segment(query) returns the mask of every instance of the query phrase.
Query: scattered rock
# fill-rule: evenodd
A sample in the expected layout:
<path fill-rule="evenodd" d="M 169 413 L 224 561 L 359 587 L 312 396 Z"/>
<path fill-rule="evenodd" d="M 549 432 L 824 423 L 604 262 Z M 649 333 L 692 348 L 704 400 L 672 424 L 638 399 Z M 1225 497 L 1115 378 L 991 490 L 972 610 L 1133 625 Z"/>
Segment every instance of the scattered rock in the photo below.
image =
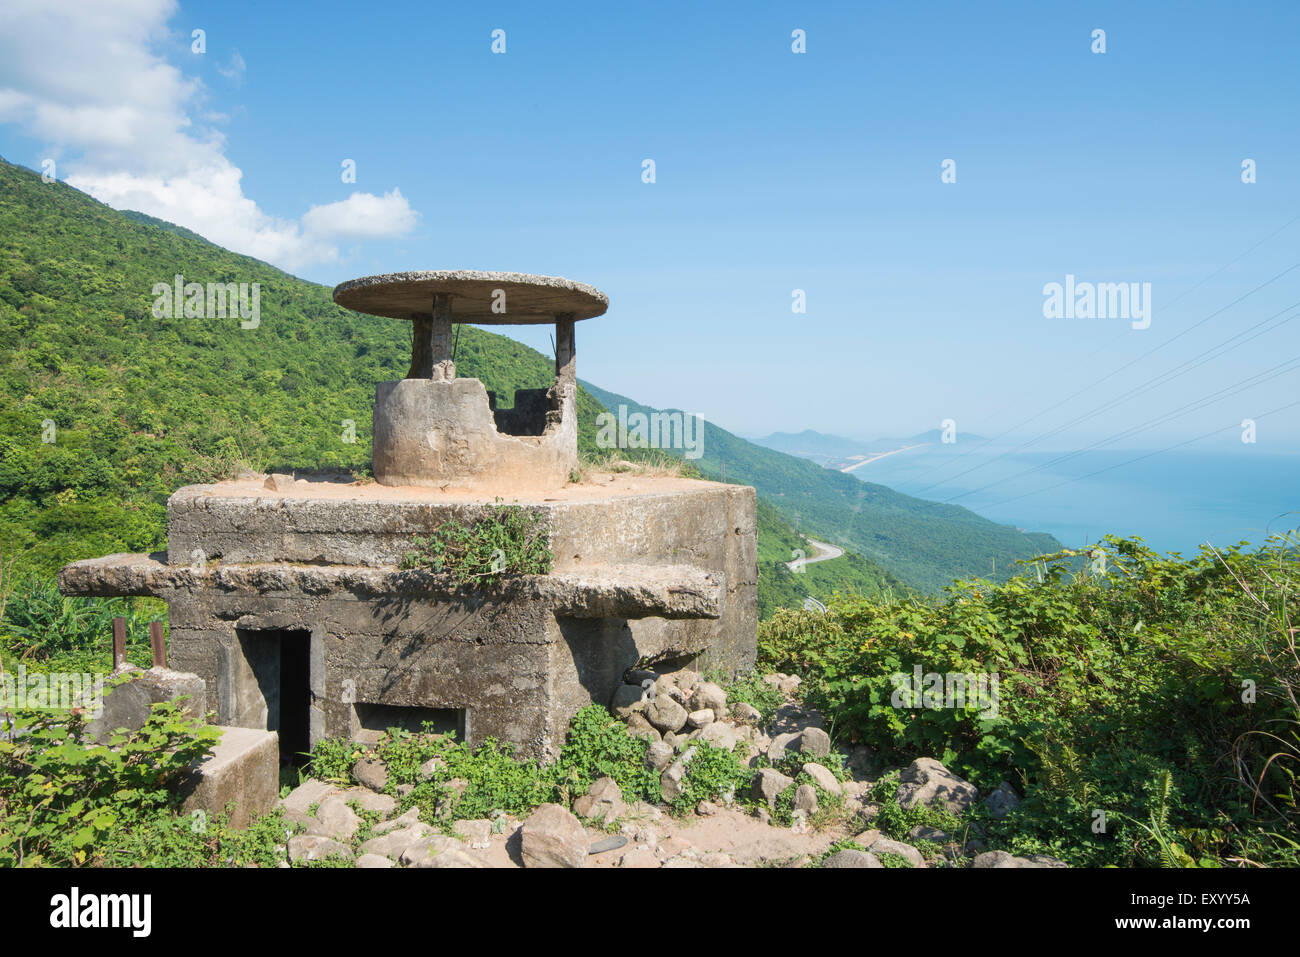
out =
<path fill-rule="evenodd" d="M 931 826 L 919 825 L 909 830 L 909 837 L 913 840 L 923 840 L 932 842 L 938 844 L 944 844 L 950 840 L 950 836 L 947 832 Z"/>
<path fill-rule="evenodd" d="M 840 795 L 844 792 L 841 784 L 832 772 L 823 766 L 815 763 L 808 763 L 803 765 L 802 771 L 813 778 L 814 782 L 826 792 L 833 795 Z"/>
<path fill-rule="evenodd" d="M 742 702 L 731 705 L 730 716 L 733 721 L 746 724 L 755 725 L 761 721 L 761 714 L 758 709 L 746 702 Z"/>
<path fill-rule="evenodd" d="M 332 794 L 323 799 L 317 809 L 315 819 L 308 829 L 308 834 L 346 842 L 350 840 L 362 823 L 361 819 L 345 802 L 342 794 Z"/>
<path fill-rule="evenodd" d="M 339 793 L 339 789 L 333 785 L 314 779 L 309 779 L 296 788 L 280 802 L 289 820 L 307 827 L 311 827 L 316 820 L 307 813 L 313 805 L 318 805 L 329 795 Z"/>
<path fill-rule="evenodd" d="M 856 835 L 853 839 L 854 842 L 864 848 L 869 848 L 875 841 L 881 837 L 881 830 L 873 828 Z"/>
<path fill-rule="evenodd" d="M 653 697 L 665 696 L 685 707 L 690 696 L 677 684 L 674 677 L 670 675 L 662 675 L 655 682 L 653 686 Z"/>
<path fill-rule="evenodd" d="M 801 811 L 810 816 L 818 811 L 818 803 L 815 789 L 811 785 L 803 784 L 796 789 L 792 804 L 793 809 Z"/>
<path fill-rule="evenodd" d="M 683 783 L 687 765 L 696 752 L 696 748 L 690 747 L 660 775 L 661 796 L 665 803 L 670 803 L 680 796 L 683 790 Z"/>
<path fill-rule="evenodd" d="M 904 857 L 913 867 L 922 868 L 927 866 L 923 855 L 913 846 L 878 836 L 867 849 L 875 854 L 892 853 Z"/>
<path fill-rule="evenodd" d="M 736 730 L 725 722 L 717 721 L 703 728 L 699 735 L 699 740 L 716 747 L 732 750 L 738 745 L 739 739 Z"/>
<path fill-rule="evenodd" d="M 671 744 L 660 741 L 651 742 L 647 749 L 643 762 L 647 769 L 661 772 L 672 762 L 675 752 Z"/>
<path fill-rule="evenodd" d="M 419 767 L 418 772 L 419 776 L 422 781 L 434 778 L 439 770 L 446 765 L 441 758 L 435 756 L 422 763 Z"/>
<path fill-rule="evenodd" d="M 472 849 L 485 849 L 490 846 L 493 829 L 493 821 L 486 819 L 471 819 L 457 821 L 454 826 L 456 832 Z"/>
<path fill-rule="evenodd" d="M 394 797 L 388 794 L 379 794 L 362 787 L 354 787 L 342 792 L 341 796 L 345 802 L 355 802 L 362 810 L 379 813 L 382 818 L 386 818 L 396 809 L 397 801 Z"/>
<path fill-rule="evenodd" d="M 847 868 L 883 868 L 884 866 L 874 854 L 868 851 L 861 851 L 850 849 L 844 849 L 829 856 L 822 863 L 821 867 L 834 869 Z"/>
<path fill-rule="evenodd" d="M 290 861 L 317 861 L 336 856 L 351 860 L 353 856 L 351 849 L 346 845 L 328 837 L 316 835 L 300 835 L 288 839 L 288 853 Z"/>
<path fill-rule="evenodd" d="M 646 709 L 646 715 L 651 724 L 662 732 L 677 732 L 685 726 L 687 719 L 687 711 L 681 704 L 668 695 L 660 693 L 649 704 Z"/>
<path fill-rule="evenodd" d="M 753 781 L 752 787 L 754 796 L 763 799 L 770 809 L 774 809 L 777 796 L 793 784 L 793 779 L 771 768 L 765 768 L 759 770 Z"/>
<path fill-rule="evenodd" d="M 911 810 L 921 805 L 946 810 L 958 815 L 969 810 L 978 798 L 978 791 L 975 786 L 951 773 L 946 767 L 936 760 L 929 758 L 919 758 L 901 772 L 900 779 L 901 783 L 897 793 L 897 803 L 905 810 Z"/>
<path fill-rule="evenodd" d="M 624 814 L 624 808 L 621 790 L 616 782 L 611 777 L 603 777 L 596 780 L 586 794 L 578 798 L 573 805 L 573 812 L 580 818 L 611 823 Z"/>
<path fill-rule="evenodd" d="M 803 730 L 799 737 L 798 746 L 801 753 L 824 757 L 830 754 L 831 746 L 829 735 L 822 728 L 810 727 Z"/>
<path fill-rule="evenodd" d="M 999 819 L 1019 808 L 1021 801 L 1018 795 L 1007 782 L 1003 782 L 983 801 L 992 817 Z"/>
<path fill-rule="evenodd" d="M 356 859 L 356 866 L 360 869 L 373 869 L 390 868 L 394 866 L 394 861 L 387 857 L 375 854 L 363 854 Z"/>
<path fill-rule="evenodd" d="M 700 682 L 695 688 L 690 700 L 690 706 L 692 710 L 711 710 L 719 721 L 727 715 L 727 701 L 726 694 L 720 686 L 711 682 Z"/>
<path fill-rule="evenodd" d="M 372 829 L 372 834 L 378 836 L 420 823 L 419 818 L 419 808 L 412 807 L 398 817 L 378 824 Z"/>
<path fill-rule="evenodd" d="M 640 737 L 652 743 L 661 741 L 661 735 L 640 711 L 634 711 L 627 716 L 626 723 L 627 733 L 634 737 Z"/>
<path fill-rule="evenodd" d="M 478 868 L 487 866 L 469 854 L 465 846 L 455 839 L 443 836 L 436 836 L 410 846 L 401 855 L 401 862 L 409 867 L 422 868 Z"/>
<path fill-rule="evenodd" d="M 291 475 L 283 473 L 272 473 L 267 476 L 263 484 L 264 489 L 282 492 L 292 491 L 294 487 L 294 479 Z"/>
<path fill-rule="evenodd" d="M 672 675 L 675 684 L 679 688 L 686 694 L 690 696 L 701 683 L 702 676 L 697 672 L 687 669 L 682 669 Z"/>
<path fill-rule="evenodd" d="M 801 732 L 796 731 L 778 734 L 773 738 L 766 752 L 769 761 L 776 763 L 784 759 L 788 748 L 794 745 L 799 739 Z"/>
<path fill-rule="evenodd" d="M 358 760 L 354 765 L 351 773 L 354 780 L 359 784 L 376 792 L 383 792 L 387 783 L 388 775 L 386 767 L 380 759 L 371 756 L 367 756 Z"/>
<path fill-rule="evenodd" d="M 640 845 L 623 854 L 619 861 L 619 866 L 626 868 L 657 868 L 662 865 L 653 851 L 648 846 Z"/>
<path fill-rule="evenodd" d="M 971 864 L 971 868 L 992 868 L 996 869 L 1013 868 L 1044 868 L 1069 867 L 1064 861 L 1045 855 L 1031 855 L 1027 857 L 1016 857 L 1005 851 L 989 851 L 980 854 L 974 858 Z"/>
<path fill-rule="evenodd" d="M 687 716 L 687 725 L 692 728 L 698 729 L 703 728 L 711 724 L 715 721 L 715 715 L 713 709 L 702 709 L 689 712 Z"/>
<path fill-rule="evenodd" d="M 625 718 L 632 713 L 644 710 L 646 703 L 643 699 L 643 689 L 638 685 L 622 684 L 615 692 L 610 703 L 610 710 L 620 717 Z"/>
<path fill-rule="evenodd" d="M 374 854 L 395 858 L 399 857 L 407 848 L 435 835 L 435 831 L 427 825 L 418 821 L 413 824 L 389 831 L 383 835 L 371 838 L 362 844 L 360 849 L 363 853 Z"/>
<path fill-rule="evenodd" d="M 588 854 L 589 842 L 585 831 L 580 821 L 566 809 L 556 804 L 544 804 L 537 808 L 521 826 L 521 856 L 526 867 L 582 867 Z"/>
<path fill-rule="evenodd" d="M 699 816 L 703 816 L 707 817 L 716 815 L 719 810 L 716 804 L 709 801 L 702 801 L 696 806 L 695 813 Z"/>

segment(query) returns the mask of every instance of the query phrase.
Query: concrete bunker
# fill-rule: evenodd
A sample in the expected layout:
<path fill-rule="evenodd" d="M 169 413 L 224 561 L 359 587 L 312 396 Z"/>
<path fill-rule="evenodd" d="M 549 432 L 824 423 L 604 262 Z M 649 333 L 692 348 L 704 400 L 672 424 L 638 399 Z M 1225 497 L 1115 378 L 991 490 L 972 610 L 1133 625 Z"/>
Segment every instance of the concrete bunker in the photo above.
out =
<path fill-rule="evenodd" d="M 65 594 L 156 596 L 168 603 L 173 666 L 204 678 L 221 724 L 279 733 L 282 759 L 290 762 L 324 736 L 372 742 L 388 727 L 420 728 L 426 721 L 475 745 L 491 737 L 544 761 L 557 755 L 572 714 L 590 702 L 609 704 L 626 670 L 648 660 L 734 673 L 752 666 L 755 654 L 757 581 L 754 489 L 684 478 L 598 473 L 578 485 L 569 480 L 577 464 L 575 323 L 604 314 L 609 302 L 597 289 L 565 279 L 520 274 L 442 271 L 373 276 L 337 286 L 335 300 L 351 309 L 412 322 L 412 362 L 405 378 L 376 385 L 372 483 L 344 477 L 306 481 L 287 475 L 253 476 L 179 489 L 169 498 L 166 552 L 115 555 L 71 564 L 59 574 Z M 544 534 L 554 557 L 548 572 L 529 575 L 505 569 L 489 583 L 462 584 L 435 568 L 403 566 L 415 539 L 489 519 L 502 504 L 527 511 Z M 556 377 L 548 389 L 520 389 L 505 409 L 478 379 L 456 377 L 452 325 L 553 322 L 556 330 Z"/>

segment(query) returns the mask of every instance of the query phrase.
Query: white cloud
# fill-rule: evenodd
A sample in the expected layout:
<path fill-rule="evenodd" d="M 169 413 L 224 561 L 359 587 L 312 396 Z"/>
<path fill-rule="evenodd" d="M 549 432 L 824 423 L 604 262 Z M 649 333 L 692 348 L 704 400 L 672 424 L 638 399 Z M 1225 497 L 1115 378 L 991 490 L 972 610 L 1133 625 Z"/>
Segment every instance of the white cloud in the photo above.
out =
<path fill-rule="evenodd" d="M 407 234 L 415 228 L 418 216 L 397 188 L 381 197 L 367 193 L 355 192 L 345 200 L 312 207 L 302 218 L 302 224 L 309 233 L 323 237 L 350 236 L 361 238 L 387 237 Z"/>
<path fill-rule="evenodd" d="M 221 75 L 232 81 L 237 87 L 241 82 L 246 69 L 246 64 L 241 54 L 236 49 L 231 55 L 226 65 L 218 65 L 217 70 Z"/>
<path fill-rule="evenodd" d="M 200 80 L 185 75 L 154 51 L 169 35 L 166 22 L 177 12 L 176 0 L 66 0 L 56 5 L 44 0 L 6 0 L 0 7 L 0 121 L 15 124 L 26 134 L 45 143 L 57 159 L 66 182 L 115 208 L 136 209 L 191 229 L 218 244 L 291 270 L 339 258 L 335 239 L 350 237 L 373 239 L 404 235 L 414 229 L 418 215 L 396 188 L 382 197 L 359 192 L 342 201 L 313 207 L 299 221 L 270 216 L 241 191 L 242 171 L 225 156 L 225 137 L 216 129 L 195 124 L 194 115 L 210 123 L 216 115 L 204 109 L 205 90 Z M 238 81 L 244 72 L 243 58 L 235 50 L 220 72 Z"/>

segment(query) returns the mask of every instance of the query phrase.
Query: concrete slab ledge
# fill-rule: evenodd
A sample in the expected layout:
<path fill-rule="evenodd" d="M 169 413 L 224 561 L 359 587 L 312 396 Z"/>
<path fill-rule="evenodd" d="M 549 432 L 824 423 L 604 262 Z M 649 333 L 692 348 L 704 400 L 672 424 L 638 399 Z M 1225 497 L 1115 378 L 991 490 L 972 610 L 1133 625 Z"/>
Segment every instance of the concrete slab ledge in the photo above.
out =
<path fill-rule="evenodd" d="M 64 594 L 86 596 L 139 596 L 168 597 L 178 591 L 214 588 L 226 591 L 247 590 L 262 594 L 293 593 L 325 597 L 345 593 L 366 600 L 380 598 L 429 600 L 492 601 L 534 600 L 550 605 L 558 615 L 577 618 L 618 618 L 718 619 L 727 587 L 722 575 L 683 565 L 595 565 L 580 572 L 502 577 L 493 587 L 459 586 L 450 577 L 425 570 L 403 570 L 389 566 L 300 565 L 284 563 L 207 565 L 199 567 L 167 564 L 167 554 L 117 554 L 71 563 L 59 572 L 59 588 Z"/>

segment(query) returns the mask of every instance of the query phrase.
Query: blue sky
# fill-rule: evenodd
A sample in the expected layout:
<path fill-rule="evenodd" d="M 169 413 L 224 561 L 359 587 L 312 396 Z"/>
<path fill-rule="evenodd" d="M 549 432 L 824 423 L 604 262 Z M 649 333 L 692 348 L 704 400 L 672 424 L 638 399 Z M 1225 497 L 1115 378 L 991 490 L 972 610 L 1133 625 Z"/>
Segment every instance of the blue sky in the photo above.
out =
<path fill-rule="evenodd" d="M 60 177 L 114 205 L 144 209 L 323 284 L 400 269 L 467 268 L 547 273 L 586 281 L 610 293 L 611 312 L 578 327 L 579 375 L 647 403 L 689 409 L 744 435 L 809 428 L 861 437 L 918 433 L 952 417 L 960 430 L 995 436 L 1080 389 L 1082 394 L 1006 438 L 1021 441 L 1071 420 L 1300 300 L 1300 267 L 1190 332 L 1189 327 L 1300 260 L 1300 202 L 1296 53 L 1298 3 L 556 4 L 266 4 L 129 0 L 109 21 L 96 5 L 13 2 L 0 15 L 0 155 L 33 168 L 53 157 Z M 1164 385 L 1068 428 L 1039 447 L 1072 447 L 1131 427 L 1300 355 L 1300 318 Z M 1151 327 L 1135 331 L 1124 319 L 1046 319 L 1043 286 L 1070 273 L 1081 281 L 1151 283 Z M 1131 439 L 1139 447 L 1178 441 L 1300 399 L 1298 370 Z M 1300 406 L 1259 421 L 1258 450 L 1294 451 L 1300 432 Z M 517 338 L 548 351 L 545 331 L 517 329 Z M 1163 347 L 1111 380 L 1090 384 L 1159 345 Z M 806 30 L 807 53 L 792 53 L 792 30 Z M 340 180 L 343 160 L 356 160 L 356 184 Z M 792 313 L 792 290 L 805 290 L 807 313 Z M 505 30 L 506 53 L 492 54 L 492 30 Z M 1242 183 L 1242 160 L 1255 160 L 1257 182 Z M 1093 30 L 1105 29 L 1106 53 L 1091 52 Z M 945 159 L 956 161 L 956 183 L 940 182 Z M 205 53 L 192 52 L 192 29 L 205 30 Z M 641 182 L 645 158 L 656 162 L 656 183 Z"/>

